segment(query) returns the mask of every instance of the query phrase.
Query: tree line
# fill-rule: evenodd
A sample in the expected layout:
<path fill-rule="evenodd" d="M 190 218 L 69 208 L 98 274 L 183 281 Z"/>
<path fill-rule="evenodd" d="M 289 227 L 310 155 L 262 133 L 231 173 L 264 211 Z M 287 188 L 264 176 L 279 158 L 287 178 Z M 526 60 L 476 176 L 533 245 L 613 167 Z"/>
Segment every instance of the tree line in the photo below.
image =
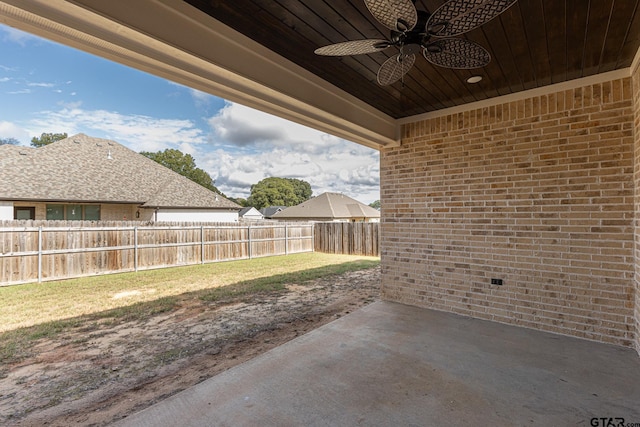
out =
<path fill-rule="evenodd" d="M 197 166 L 194 158 L 189 154 L 185 154 L 175 149 L 165 149 L 164 151 L 152 152 L 141 151 L 140 154 L 180 174 L 210 190 L 244 207 L 250 206 L 260 209 L 271 206 L 294 206 L 312 198 L 311 184 L 303 180 L 291 178 L 268 177 L 251 186 L 248 199 L 228 197 L 215 186 L 215 180 L 205 171 Z M 67 133 L 42 133 L 40 137 L 32 137 L 31 146 L 36 147 L 41 147 L 68 137 Z M 18 145 L 19 141 L 13 138 L 0 139 L 0 144 Z M 369 205 L 380 210 L 380 201 L 375 201 Z"/>

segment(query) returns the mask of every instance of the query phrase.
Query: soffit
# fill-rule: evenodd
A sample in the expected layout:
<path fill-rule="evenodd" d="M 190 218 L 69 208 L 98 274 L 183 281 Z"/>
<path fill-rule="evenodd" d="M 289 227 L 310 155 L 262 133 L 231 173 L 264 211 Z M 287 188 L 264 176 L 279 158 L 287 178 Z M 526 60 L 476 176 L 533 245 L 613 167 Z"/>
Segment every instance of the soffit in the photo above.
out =
<path fill-rule="evenodd" d="M 381 64 L 397 51 L 391 48 L 375 54 L 340 58 L 315 56 L 313 50 L 323 45 L 366 38 L 388 38 L 389 30 L 379 24 L 368 11 L 363 0 L 235 0 L 230 2 L 210 0 L 186 0 L 192 5 L 347 92 L 395 118 L 403 118 L 499 96 L 629 67 L 640 45 L 640 14 L 637 0 L 520 0 L 497 18 L 461 37 L 478 43 L 488 50 L 492 58 L 488 66 L 473 70 L 451 70 L 432 65 L 419 55 L 404 82 L 381 88 L 376 82 L 376 73 Z M 433 13 L 445 0 L 417 0 L 416 8 Z M 474 85 L 465 82 L 471 75 L 480 75 L 484 80 Z"/>

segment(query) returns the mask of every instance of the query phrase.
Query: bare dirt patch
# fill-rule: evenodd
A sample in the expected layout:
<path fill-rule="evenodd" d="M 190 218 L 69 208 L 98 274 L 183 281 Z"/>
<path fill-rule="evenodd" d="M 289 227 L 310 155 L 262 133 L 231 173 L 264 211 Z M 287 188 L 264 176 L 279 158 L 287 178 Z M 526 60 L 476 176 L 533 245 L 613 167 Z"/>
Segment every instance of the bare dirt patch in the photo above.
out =
<path fill-rule="evenodd" d="M 5 369 L 6 376 L 0 379 L 0 425 L 37 426 L 106 425 L 200 382 L 373 301 L 379 297 L 380 267 L 325 277 L 302 283 L 289 283 L 286 291 L 246 297 L 236 300 L 210 302 L 196 298 L 183 299 L 177 309 L 132 322 L 97 322 L 60 334 L 54 339 L 42 339 L 32 348 L 29 357 Z"/>

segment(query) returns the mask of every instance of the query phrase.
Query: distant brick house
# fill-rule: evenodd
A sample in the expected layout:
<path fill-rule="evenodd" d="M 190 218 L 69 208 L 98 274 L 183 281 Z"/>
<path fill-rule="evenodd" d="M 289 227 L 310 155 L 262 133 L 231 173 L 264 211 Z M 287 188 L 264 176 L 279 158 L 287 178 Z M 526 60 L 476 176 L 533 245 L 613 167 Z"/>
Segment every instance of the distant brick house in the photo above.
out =
<path fill-rule="evenodd" d="M 0 146 L 0 220 L 25 219 L 48 220 L 111 220 L 229 222 L 238 220 L 240 206 L 152 160 L 113 141 L 79 134 L 39 148 L 5 145 Z"/>
<path fill-rule="evenodd" d="M 289 207 L 273 215 L 271 219 L 280 220 L 324 221 L 347 222 L 379 222 L 381 212 L 352 198 L 339 193 L 326 192 L 320 195 L 295 206 Z"/>

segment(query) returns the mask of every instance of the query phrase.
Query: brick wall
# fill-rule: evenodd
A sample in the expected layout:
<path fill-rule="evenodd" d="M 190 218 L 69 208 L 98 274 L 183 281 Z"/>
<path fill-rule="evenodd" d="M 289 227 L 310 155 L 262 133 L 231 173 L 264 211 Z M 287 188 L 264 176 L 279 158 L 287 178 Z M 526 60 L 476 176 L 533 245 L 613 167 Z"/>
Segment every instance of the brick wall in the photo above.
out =
<path fill-rule="evenodd" d="M 632 77 L 633 81 L 634 106 L 635 116 L 634 127 L 635 145 L 634 158 L 635 156 L 634 187 L 636 192 L 635 199 L 635 226 L 634 230 L 635 246 L 635 274 L 634 278 L 635 296 L 635 347 L 640 355 L 640 68 L 636 68 L 633 73 Z"/>
<path fill-rule="evenodd" d="M 623 78 L 530 97 L 516 101 L 418 121 L 403 126 L 401 147 L 383 149 L 381 159 L 382 243 L 382 293 L 384 299 L 627 346 L 634 345 L 637 317 L 634 275 L 634 109 L 631 78 Z M 490 278 L 503 279 L 503 286 L 491 285 Z"/>
<path fill-rule="evenodd" d="M 146 220 L 147 218 L 135 219 L 135 213 L 137 209 L 137 205 L 117 204 L 101 204 L 101 220 L 106 221 L 139 220 Z M 150 210 L 145 210 L 144 215 L 148 214 Z"/>

